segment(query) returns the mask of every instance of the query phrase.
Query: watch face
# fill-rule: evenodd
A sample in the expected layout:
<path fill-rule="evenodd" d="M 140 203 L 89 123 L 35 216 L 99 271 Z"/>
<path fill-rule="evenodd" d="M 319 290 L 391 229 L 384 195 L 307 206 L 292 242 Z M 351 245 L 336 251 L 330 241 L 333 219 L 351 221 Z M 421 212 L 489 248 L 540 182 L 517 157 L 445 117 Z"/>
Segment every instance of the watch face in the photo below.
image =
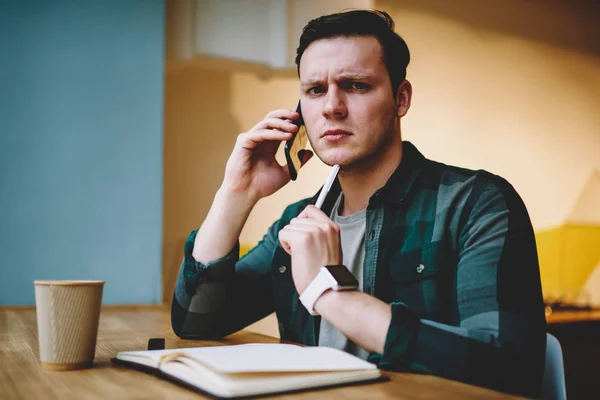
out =
<path fill-rule="evenodd" d="M 346 266 L 342 265 L 330 265 L 325 267 L 331 274 L 337 282 L 339 286 L 344 287 L 358 287 L 359 284 L 357 280 L 351 273 Z"/>

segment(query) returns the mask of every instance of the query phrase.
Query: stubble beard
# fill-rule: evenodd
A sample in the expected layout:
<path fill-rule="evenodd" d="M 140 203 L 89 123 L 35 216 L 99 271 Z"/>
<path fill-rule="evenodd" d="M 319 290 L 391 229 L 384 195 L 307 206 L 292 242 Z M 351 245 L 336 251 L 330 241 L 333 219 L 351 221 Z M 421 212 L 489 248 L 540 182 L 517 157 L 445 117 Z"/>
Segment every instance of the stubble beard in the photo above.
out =
<path fill-rule="evenodd" d="M 366 154 L 352 156 L 348 159 L 342 162 L 335 160 L 334 157 L 328 157 L 314 145 L 309 133 L 308 138 L 315 155 L 325 164 L 329 166 L 339 164 L 344 173 L 364 172 L 373 168 L 381 161 L 381 156 L 385 154 L 398 134 L 399 137 L 400 133 L 396 128 L 397 124 L 397 117 L 390 117 L 388 125 L 385 129 L 386 134 L 380 136 L 378 142 L 375 146 L 368 148 Z"/>
<path fill-rule="evenodd" d="M 372 147 L 367 149 L 367 154 L 357 155 L 344 163 L 340 165 L 345 175 L 349 175 L 357 173 L 361 174 L 367 171 L 377 168 L 378 164 L 384 161 L 382 158 L 389 150 L 397 135 L 401 135 L 396 130 L 395 118 L 393 119 L 388 126 L 384 135 L 380 136 L 378 142 Z M 328 163 L 324 160 L 325 163 L 329 165 L 334 165 Z"/>

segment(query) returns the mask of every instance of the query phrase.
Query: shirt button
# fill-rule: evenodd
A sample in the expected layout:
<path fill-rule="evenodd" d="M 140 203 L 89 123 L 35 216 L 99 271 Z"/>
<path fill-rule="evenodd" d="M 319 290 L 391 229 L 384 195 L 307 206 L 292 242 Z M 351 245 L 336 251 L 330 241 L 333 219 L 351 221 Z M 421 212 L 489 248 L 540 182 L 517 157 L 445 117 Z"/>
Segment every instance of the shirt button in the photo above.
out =
<path fill-rule="evenodd" d="M 283 266 L 283 265 L 279 267 L 279 271 L 280 273 L 284 273 L 286 270 L 286 266 Z"/>
<path fill-rule="evenodd" d="M 370 240 L 373 240 L 375 235 L 375 231 L 373 230 L 371 230 L 370 233 Z"/>
<path fill-rule="evenodd" d="M 420 264 L 417 268 L 417 272 L 420 273 L 422 273 L 424 269 L 425 268 L 423 264 Z"/>

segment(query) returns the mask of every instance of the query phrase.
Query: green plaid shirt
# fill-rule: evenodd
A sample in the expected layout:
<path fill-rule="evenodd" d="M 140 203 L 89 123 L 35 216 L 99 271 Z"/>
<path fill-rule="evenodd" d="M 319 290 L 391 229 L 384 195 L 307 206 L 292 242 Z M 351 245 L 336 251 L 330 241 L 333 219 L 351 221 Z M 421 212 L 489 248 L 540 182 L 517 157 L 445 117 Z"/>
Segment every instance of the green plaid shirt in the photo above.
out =
<path fill-rule="evenodd" d="M 387 183 L 371 197 L 367 208 L 363 276 L 364 291 L 391 305 L 392 316 L 383 354 L 372 353 L 368 358 L 382 369 L 403 370 L 425 373 L 523 395 L 534 396 L 540 391 L 545 355 L 546 326 L 534 232 L 525 206 L 515 190 L 506 180 L 482 170 L 474 171 L 450 166 L 426 159 L 411 143 L 404 141 L 403 160 Z M 185 339 L 219 338 L 239 330 L 276 311 L 281 339 L 317 346 L 321 316 L 312 317 L 300 303 L 292 280 L 290 258 L 278 243 L 278 232 L 307 205 L 316 203 L 316 196 L 288 206 L 280 219 L 273 224 L 259 244 L 239 261 L 239 245 L 225 257 L 205 265 L 196 262 L 192 255 L 196 230 L 188 238 L 172 304 L 172 326 L 176 334 Z M 323 208 L 328 214 L 341 189 L 337 180 Z"/>

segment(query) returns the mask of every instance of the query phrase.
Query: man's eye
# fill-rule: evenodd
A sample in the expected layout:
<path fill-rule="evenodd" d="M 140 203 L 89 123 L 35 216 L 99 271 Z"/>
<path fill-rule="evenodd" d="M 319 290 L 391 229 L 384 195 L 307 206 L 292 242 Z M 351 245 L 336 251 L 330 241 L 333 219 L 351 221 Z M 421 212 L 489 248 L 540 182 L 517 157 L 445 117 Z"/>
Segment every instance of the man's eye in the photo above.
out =
<path fill-rule="evenodd" d="M 316 86 L 318 87 L 313 87 L 308 90 L 307 93 L 311 95 L 314 95 L 319 94 L 324 92 L 324 88 L 320 86 Z"/>
<path fill-rule="evenodd" d="M 352 88 L 356 90 L 364 90 L 368 89 L 369 86 L 365 83 L 361 82 L 353 82 L 352 84 Z"/>

